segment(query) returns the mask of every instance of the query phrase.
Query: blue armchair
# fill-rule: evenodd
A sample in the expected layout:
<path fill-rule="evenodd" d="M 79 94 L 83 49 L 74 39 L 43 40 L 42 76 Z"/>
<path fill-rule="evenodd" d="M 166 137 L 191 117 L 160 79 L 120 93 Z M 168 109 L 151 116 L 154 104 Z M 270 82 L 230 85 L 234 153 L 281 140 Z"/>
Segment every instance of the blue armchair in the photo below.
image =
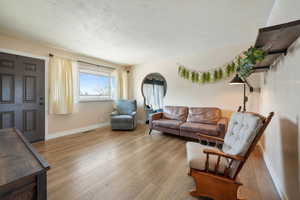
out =
<path fill-rule="evenodd" d="M 112 130 L 134 130 L 136 127 L 136 115 L 137 105 L 136 100 L 117 100 L 116 103 L 116 109 L 115 111 L 111 113 L 111 126 Z"/>

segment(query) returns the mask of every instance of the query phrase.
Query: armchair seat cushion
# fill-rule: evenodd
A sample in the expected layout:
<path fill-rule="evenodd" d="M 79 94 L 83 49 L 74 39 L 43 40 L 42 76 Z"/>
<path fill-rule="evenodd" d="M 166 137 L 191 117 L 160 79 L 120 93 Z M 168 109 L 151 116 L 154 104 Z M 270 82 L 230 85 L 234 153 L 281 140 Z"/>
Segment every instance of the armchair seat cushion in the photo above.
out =
<path fill-rule="evenodd" d="M 203 152 L 204 149 L 209 149 L 218 150 L 218 149 L 213 147 L 202 145 L 199 143 L 192 142 L 188 142 L 186 143 L 187 157 L 189 167 L 194 169 L 201 170 L 205 170 L 206 160 L 206 154 L 204 153 Z M 212 155 L 210 155 L 209 158 L 209 170 L 214 171 L 215 167 L 215 166 L 217 163 L 218 156 Z M 219 165 L 218 172 L 220 172 L 224 173 L 225 168 L 228 166 L 229 162 L 227 159 L 223 158 L 221 158 Z"/>
<path fill-rule="evenodd" d="M 181 132 L 182 131 L 189 132 L 196 132 L 213 136 L 218 136 L 219 134 L 218 126 L 209 124 L 194 123 L 190 122 L 185 122 L 187 123 L 183 123 L 180 127 Z"/>
<path fill-rule="evenodd" d="M 158 120 L 153 120 L 152 122 L 153 126 L 158 126 L 168 128 L 175 129 L 179 129 L 180 125 L 184 122 L 176 120 L 164 119 L 160 119 Z"/>

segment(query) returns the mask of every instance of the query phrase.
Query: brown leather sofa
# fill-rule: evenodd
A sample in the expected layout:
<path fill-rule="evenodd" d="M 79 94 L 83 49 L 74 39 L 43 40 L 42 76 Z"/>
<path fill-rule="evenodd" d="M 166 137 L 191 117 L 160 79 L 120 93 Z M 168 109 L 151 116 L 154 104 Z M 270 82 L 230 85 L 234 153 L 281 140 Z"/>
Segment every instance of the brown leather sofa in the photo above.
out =
<path fill-rule="evenodd" d="M 194 107 L 170 106 L 165 106 L 164 111 L 160 113 L 156 113 L 151 116 L 149 121 L 150 135 L 152 130 L 157 130 L 159 131 L 173 134 L 196 139 L 198 138 L 196 133 L 200 133 L 208 135 L 217 137 L 224 138 L 227 127 L 228 122 L 228 118 L 221 117 L 221 111 L 219 108 L 209 107 Z"/>

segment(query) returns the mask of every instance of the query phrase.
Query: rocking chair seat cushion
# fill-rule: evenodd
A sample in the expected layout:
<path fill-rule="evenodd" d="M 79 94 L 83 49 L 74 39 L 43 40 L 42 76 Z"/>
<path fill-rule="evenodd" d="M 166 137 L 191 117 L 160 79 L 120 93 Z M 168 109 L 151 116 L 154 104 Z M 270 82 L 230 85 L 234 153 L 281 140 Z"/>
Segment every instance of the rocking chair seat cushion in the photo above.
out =
<path fill-rule="evenodd" d="M 200 144 L 201 143 L 191 142 L 187 142 L 186 144 L 187 156 L 188 164 L 190 168 L 196 169 L 201 171 L 205 170 L 206 159 L 206 155 L 203 151 L 204 149 L 208 149 L 219 150 L 216 148 L 212 147 Z M 212 155 L 210 155 L 209 158 L 209 170 L 214 172 L 217 161 L 218 156 Z M 223 157 L 220 161 L 219 165 L 218 172 L 223 173 L 224 173 L 225 168 L 228 166 L 228 160 L 224 158 Z"/>

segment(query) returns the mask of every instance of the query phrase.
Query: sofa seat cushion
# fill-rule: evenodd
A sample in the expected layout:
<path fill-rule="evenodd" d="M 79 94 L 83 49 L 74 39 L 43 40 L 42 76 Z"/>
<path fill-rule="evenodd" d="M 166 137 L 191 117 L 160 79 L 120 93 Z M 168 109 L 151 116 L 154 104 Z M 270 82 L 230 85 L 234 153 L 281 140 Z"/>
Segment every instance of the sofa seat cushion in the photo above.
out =
<path fill-rule="evenodd" d="M 186 144 L 187 156 L 188 164 L 190 168 L 201 170 L 205 170 L 206 156 L 206 154 L 202 152 L 205 149 L 219 150 L 216 148 L 208 146 L 203 145 L 199 143 L 191 142 L 187 142 Z M 215 170 L 215 166 L 217 163 L 218 156 L 214 155 L 210 155 L 209 158 L 209 170 L 213 171 Z M 220 161 L 218 171 L 220 173 L 224 173 L 224 171 L 228 165 L 229 163 L 228 164 L 229 161 L 225 158 L 221 158 Z"/>
<path fill-rule="evenodd" d="M 219 134 L 218 130 L 218 126 L 209 124 L 193 123 L 189 122 L 185 122 L 180 126 L 180 130 L 183 131 L 193 132 L 197 132 L 213 136 L 218 136 Z"/>
<path fill-rule="evenodd" d="M 158 126 L 168 128 L 175 129 L 179 129 L 181 124 L 183 123 L 182 121 L 174 120 L 165 119 L 161 119 L 159 120 L 153 120 L 152 122 L 153 126 Z"/>

